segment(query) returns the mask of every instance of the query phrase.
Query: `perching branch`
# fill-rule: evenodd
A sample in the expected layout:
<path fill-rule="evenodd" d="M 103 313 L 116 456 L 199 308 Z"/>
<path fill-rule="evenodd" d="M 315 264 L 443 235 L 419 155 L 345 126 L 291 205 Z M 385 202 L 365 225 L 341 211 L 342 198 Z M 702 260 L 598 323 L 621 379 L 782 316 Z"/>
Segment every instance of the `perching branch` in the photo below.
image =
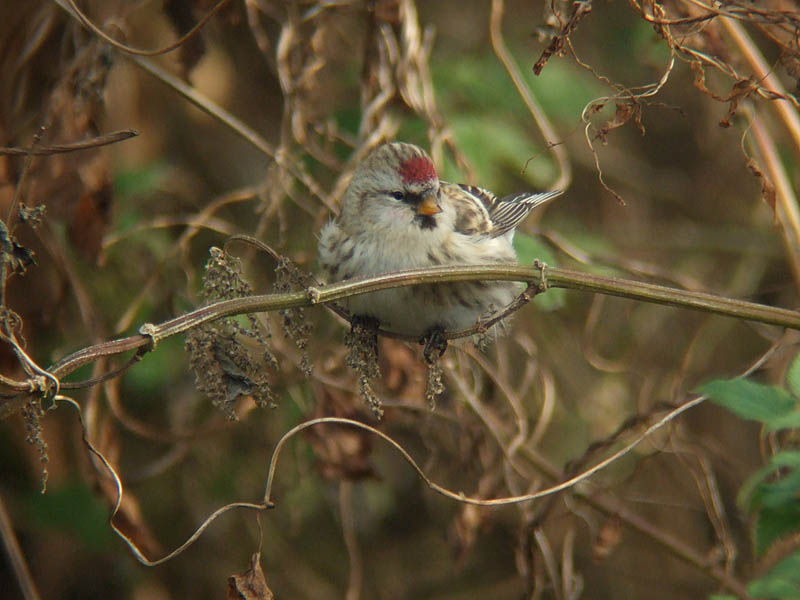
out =
<path fill-rule="evenodd" d="M 678 289 L 654 284 L 551 267 L 540 263 L 534 266 L 499 264 L 468 266 L 448 266 L 402 271 L 317 287 L 311 286 L 302 291 L 286 293 L 251 296 L 217 302 L 159 324 L 145 324 L 140 334 L 91 346 L 67 356 L 50 367 L 47 372 L 59 381 L 82 366 L 104 357 L 154 346 L 160 340 L 219 319 L 247 313 L 264 312 L 331 303 L 350 296 L 401 286 L 472 281 L 515 281 L 528 282 L 541 291 L 554 287 L 592 292 L 701 311 L 800 330 L 800 312 L 728 298 L 711 294 Z M 473 335 L 485 327 L 480 323 L 467 330 L 448 332 L 444 337 L 451 339 Z M 17 392 L 32 392 L 31 381 L 5 381 L 6 386 Z"/>

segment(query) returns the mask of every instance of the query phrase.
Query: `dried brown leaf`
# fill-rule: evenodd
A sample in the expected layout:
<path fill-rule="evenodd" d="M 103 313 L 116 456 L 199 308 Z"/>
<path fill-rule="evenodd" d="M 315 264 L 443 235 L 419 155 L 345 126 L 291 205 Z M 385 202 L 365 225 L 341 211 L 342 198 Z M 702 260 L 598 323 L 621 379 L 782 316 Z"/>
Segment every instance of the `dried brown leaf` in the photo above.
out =
<path fill-rule="evenodd" d="M 249 569 L 242 573 L 231 575 L 228 580 L 227 595 L 227 600 L 273 600 L 274 596 L 272 592 L 269 588 L 264 574 L 260 564 L 260 553 L 252 555 Z"/>
<path fill-rule="evenodd" d="M 616 108 L 615 115 L 596 131 L 595 139 L 600 139 L 605 144 L 607 141 L 607 136 L 609 132 L 624 125 L 632 118 L 643 136 L 646 132 L 642 123 L 642 104 L 634 99 L 629 101 L 619 101 L 615 104 Z"/>
<path fill-rule="evenodd" d="M 590 1 L 578 1 L 573 3 L 572 11 L 569 18 L 563 26 L 560 32 L 552 38 L 550 43 L 533 66 L 533 74 L 540 75 L 546 64 L 553 55 L 559 55 L 563 52 L 568 36 L 576 29 L 579 22 L 590 13 L 592 9 L 592 5 Z"/>
<path fill-rule="evenodd" d="M 622 523 L 620 519 L 617 515 L 613 515 L 606 520 L 601 527 L 595 540 L 592 546 L 592 553 L 595 563 L 600 563 L 607 559 L 610 555 L 622 541 L 623 535 Z"/>
<path fill-rule="evenodd" d="M 747 167 L 756 178 L 758 178 L 761 184 L 761 196 L 764 201 L 769 207 L 773 213 L 773 218 L 777 224 L 776 202 L 777 200 L 777 194 L 775 186 L 769 178 L 759 167 L 753 159 L 748 159 L 747 163 Z"/>

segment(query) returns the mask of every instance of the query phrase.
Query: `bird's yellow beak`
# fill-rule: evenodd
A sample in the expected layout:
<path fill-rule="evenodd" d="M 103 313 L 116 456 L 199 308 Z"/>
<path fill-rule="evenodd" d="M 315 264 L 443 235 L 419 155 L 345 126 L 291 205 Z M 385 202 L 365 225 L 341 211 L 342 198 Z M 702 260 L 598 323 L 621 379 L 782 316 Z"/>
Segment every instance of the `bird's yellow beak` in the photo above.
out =
<path fill-rule="evenodd" d="M 430 216 L 443 212 L 438 202 L 437 194 L 431 190 L 423 195 L 422 200 L 417 208 L 417 214 L 420 215 Z"/>

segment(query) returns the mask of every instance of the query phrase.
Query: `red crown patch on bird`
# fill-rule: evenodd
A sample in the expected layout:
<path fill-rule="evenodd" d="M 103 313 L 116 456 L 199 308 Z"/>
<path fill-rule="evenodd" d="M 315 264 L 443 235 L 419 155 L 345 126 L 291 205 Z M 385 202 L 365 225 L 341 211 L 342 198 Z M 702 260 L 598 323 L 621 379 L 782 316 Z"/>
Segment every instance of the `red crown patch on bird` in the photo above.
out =
<path fill-rule="evenodd" d="M 404 161 L 401 165 L 399 171 L 404 183 L 419 183 L 431 180 L 437 178 L 437 174 L 434 166 L 431 160 L 423 156 L 416 156 Z"/>

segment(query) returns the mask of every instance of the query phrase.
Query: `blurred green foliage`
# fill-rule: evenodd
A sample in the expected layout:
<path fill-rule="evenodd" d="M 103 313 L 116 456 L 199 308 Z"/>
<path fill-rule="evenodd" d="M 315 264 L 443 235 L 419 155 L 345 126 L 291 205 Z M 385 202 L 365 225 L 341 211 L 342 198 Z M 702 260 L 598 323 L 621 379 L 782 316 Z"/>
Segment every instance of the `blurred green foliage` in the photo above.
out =
<path fill-rule="evenodd" d="M 89 488 L 84 481 L 70 480 L 49 488 L 45 494 L 32 492 L 28 494 L 24 504 L 26 516 L 31 527 L 44 531 L 51 529 L 66 534 L 87 547 L 90 551 L 99 553 L 108 551 L 117 541 L 108 524 L 108 507 Z"/>
<path fill-rule="evenodd" d="M 738 504 L 753 515 L 755 520 L 754 546 L 758 557 L 780 548 L 781 543 L 800 530 L 800 450 L 780 449 L 770 457 L 765 465 L 749 476 L 739 491 Z M 796 429 L 800 424 L 800 411 L 798 407 L 798 374 L 800 370 L 800 354 L 792 362 L 787 375 L 787 389 L 759 384 L 748 379 L 716 380 L 701 386 L 699 391 L 740 417 L 761 423 L 768 430 Z M 754 598 L 800 599 L 800 551 L 794 551 L 763 575 L 748 585 L 749 592 Z"/>

